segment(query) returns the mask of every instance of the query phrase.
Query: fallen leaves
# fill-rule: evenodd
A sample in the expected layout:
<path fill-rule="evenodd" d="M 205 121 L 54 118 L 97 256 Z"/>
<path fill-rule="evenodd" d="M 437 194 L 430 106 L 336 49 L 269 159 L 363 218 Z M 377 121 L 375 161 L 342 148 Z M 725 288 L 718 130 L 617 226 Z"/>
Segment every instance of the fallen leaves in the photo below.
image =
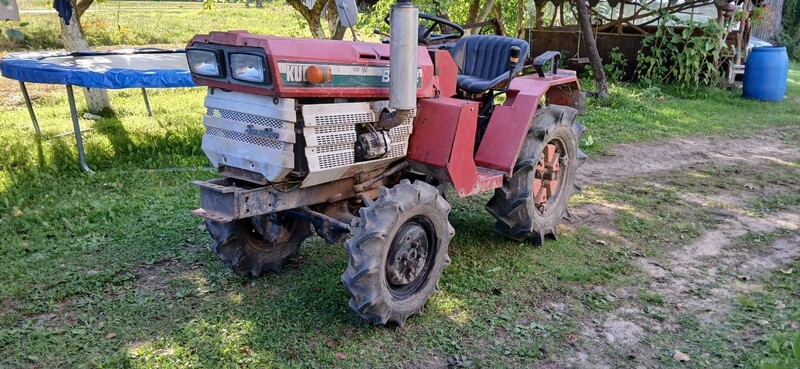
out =
<path fill-rule="evenodd" d="M 780 272 L 786 275 L 791 275 L 794 271 L 794 269 L 792 268 L 788 269 L 785 269 L 787 270 L 781 269 Z"/>
<path fill-rule="evenodd" d="M 673 355 L 673 359 L 680 362 L 687 362 L 691 361 L 691 360 L 690 356 L 678 350 L 674 350 Z"/>
<path fill-rule="evenodd" d="M 107 339 L 112 339 L 116 337 L 116 333 L 112 332 L 108 333 L 105 337 Z"/>
<path fill-rule="evenodd" d="M 346 357 L 343 353 L 339 352 L 337 352 L 333 355 L 338 359 L 341 360 L 345 360 L 346 358 Z"/>

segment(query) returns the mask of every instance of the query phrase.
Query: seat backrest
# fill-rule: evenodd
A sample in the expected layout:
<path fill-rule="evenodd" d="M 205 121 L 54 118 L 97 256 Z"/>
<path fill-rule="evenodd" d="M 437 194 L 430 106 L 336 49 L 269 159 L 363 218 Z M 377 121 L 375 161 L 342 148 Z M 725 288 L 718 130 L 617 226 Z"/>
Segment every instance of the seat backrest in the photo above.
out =
<path fill-rule="evenodd" d="M 459 73 L 488 80 L 492 80 L 509 71 L 510 47 L 515 46 L 520 47 L 521 51 L 520 59 L 515 74 L 520 72 L 529 52 L 529 46 L 526 41 L 510 37 L 490 35 L 475 35 L 461 38 L 453 49 L 451 53 L 459 69 Z"/>

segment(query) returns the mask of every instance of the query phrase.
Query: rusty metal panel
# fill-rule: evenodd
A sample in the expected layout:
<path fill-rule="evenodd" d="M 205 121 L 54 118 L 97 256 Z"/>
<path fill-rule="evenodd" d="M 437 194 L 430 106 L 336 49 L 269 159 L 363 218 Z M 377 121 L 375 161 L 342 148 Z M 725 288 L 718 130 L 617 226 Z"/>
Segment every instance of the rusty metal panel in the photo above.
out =
<path fill-rule="evenodd" d="M 196 181 L 192 183 L 200 188 L 201 198 L 201 208 L 193 211 L 194 215 L 219 222 L 227 222 L 259 215 L 283 211 L 327 202 L 331 199 L 350 198 L 355 196 L 354 188 L 356 183 L 354 178 L 346 178 L 338 181 L 309 188 L 279 189 L 272 186 L 246 187 L 229 178 L 220 178 L 207 181 Z"/>
<path fill-rule="evenodd" d="M 502 183 L 503 173 L 476 167 L 473 156 L 479 109 L 479 103 L 470 101 L 448 98 L 421 100 L 419 114 L 415 123 L 415 132 L 411 138 L 408 158 L 411 162 L 412 168 L 437 178 L 451 182 L 459 196 L 463 197 L 499 187 Z"/>
<path fill-rule="evenodd" d="M 513 169 L 525 138 L 535 115 L 540 100 L 551 87 L 566 84 L 577 84 L 578 82 L 573 71 L 560 71 L 555 75 L 549 75 L 545 77 L 539 77 L 534 75 L 515 78 L 512 82 L 508 93 L 508 97 L 504 104 L 495 108 L 480 146 L 475 157 L 475 163 L 479 166 L 503 172 L 508 175 L 512 175 Z"/>
<path fill-rule="evenodd" d="M 456 95 L 458 71 L 458 67 L 449 51 L 443 50 L 431 51 L 435 67 L 434 72 L 438 80 L 436 86 L 439 92 L 439 96 L 444 97 L 451 97 Z"/>
<path fill-rule="evenodd" d="M 420 101 L 418 113 L 414 125 L 414 132 L 410 138 L 407 159 L 422 164 L 440 168 L 446 168 L 449 161 L 452 148 L 462 109 L 467 106 L 477 110 L 479 103 L 451 98 L 437 98 L 435 99 L 425 99 Z"/>
<path fill-rule="evenodd" d="M 478 172 L 473 158 L 478 116 L 480 108 L 476 105 L 466 105 L 461 108 L 449 161 L 447 167 L 450 178 L 456 191 L 460 197 L 464 197 L 474 193 L 478 190 Z"/>

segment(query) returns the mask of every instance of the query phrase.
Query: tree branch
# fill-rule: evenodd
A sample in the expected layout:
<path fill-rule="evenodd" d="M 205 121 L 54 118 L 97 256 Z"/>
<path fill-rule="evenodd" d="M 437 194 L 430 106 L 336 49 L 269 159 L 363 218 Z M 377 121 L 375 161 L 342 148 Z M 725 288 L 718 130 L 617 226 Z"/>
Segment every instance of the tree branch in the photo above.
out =
<path fill-rule="evenodd" d="M 81 0 L 77 2 L 74 7 L 76 12 L 76 16 L 80 19 L 85 12 L 90 6 L 94 1 L 95 0 Z"/>

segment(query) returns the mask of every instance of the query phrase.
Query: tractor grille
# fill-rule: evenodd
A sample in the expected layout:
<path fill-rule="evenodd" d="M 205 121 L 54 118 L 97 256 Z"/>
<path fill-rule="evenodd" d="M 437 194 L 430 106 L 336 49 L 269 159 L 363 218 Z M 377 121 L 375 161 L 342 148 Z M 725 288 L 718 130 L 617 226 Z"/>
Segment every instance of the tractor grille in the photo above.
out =
<path fill-rule="evenodd" d="M 363 124 L 376 122 L 378 118 L 369 103 L 343 103 L 336 104 L 305 105 L 303 109 L 304 127 L 303 131 L 306 142 L 306 156 L 309 168 L 309 174 L 302 185 L 308 186 L 334 180 L 366 168 L 378 168 L 381 164 L 385 165 L 394 160 L 405 156 L 408 148 L 408 139 L 412 131 L 413 118 L 389 131 L 389 135 L 392 142 L 387 156 L 376 160 L 356 163 L 354 149 L 357 138 L 357 127 Z"/>
<path fill-rule="evenodd" d="M 210 90 L 205 100 L 206 114 L 203 122 L 206 127 L 202 148 L 210 160 L 216 167 L 227 166 L 261 174 L 267 181 L 276 182 L 282 180 L 294 167 L 294 144 L 295 140 L 294 123 L 296 119 L 295 102 L 291 99 L 278 100 L 277 104 L 269 97 L 236 92 L 227 92 L 219 90 Z"/>
<path fill-rule="evenodd" d="M 306 121 L 306 124 L 310 126 L 326 126 L 349 125 L 356 124 L 371 123 L 376 121 L 375 113 L 371 111 L 366 111 L 362 112 L 357 112 L 346 114 L 314 115 L 310 121 Z"/>
<path fill-rule="evenodd" d="M 237 112 L 229 110 L 214 108 L 207 108 L 207 112 L 206 116 L 225 119 L 245 123 L 253 124 L 261 126 L 279 129 L 284 128 L 283 121 L 261 116 Z"/>
<path fill-rule="evenodd" d="M 229 140 L 257 145 L 276 150 L 282 150 L 284 146 L 283 142 L 262 137 L 238 132 L 221 129 L 213 127 L 207 127 L 206 134 L 218 137 L 223 137 Z"/>

